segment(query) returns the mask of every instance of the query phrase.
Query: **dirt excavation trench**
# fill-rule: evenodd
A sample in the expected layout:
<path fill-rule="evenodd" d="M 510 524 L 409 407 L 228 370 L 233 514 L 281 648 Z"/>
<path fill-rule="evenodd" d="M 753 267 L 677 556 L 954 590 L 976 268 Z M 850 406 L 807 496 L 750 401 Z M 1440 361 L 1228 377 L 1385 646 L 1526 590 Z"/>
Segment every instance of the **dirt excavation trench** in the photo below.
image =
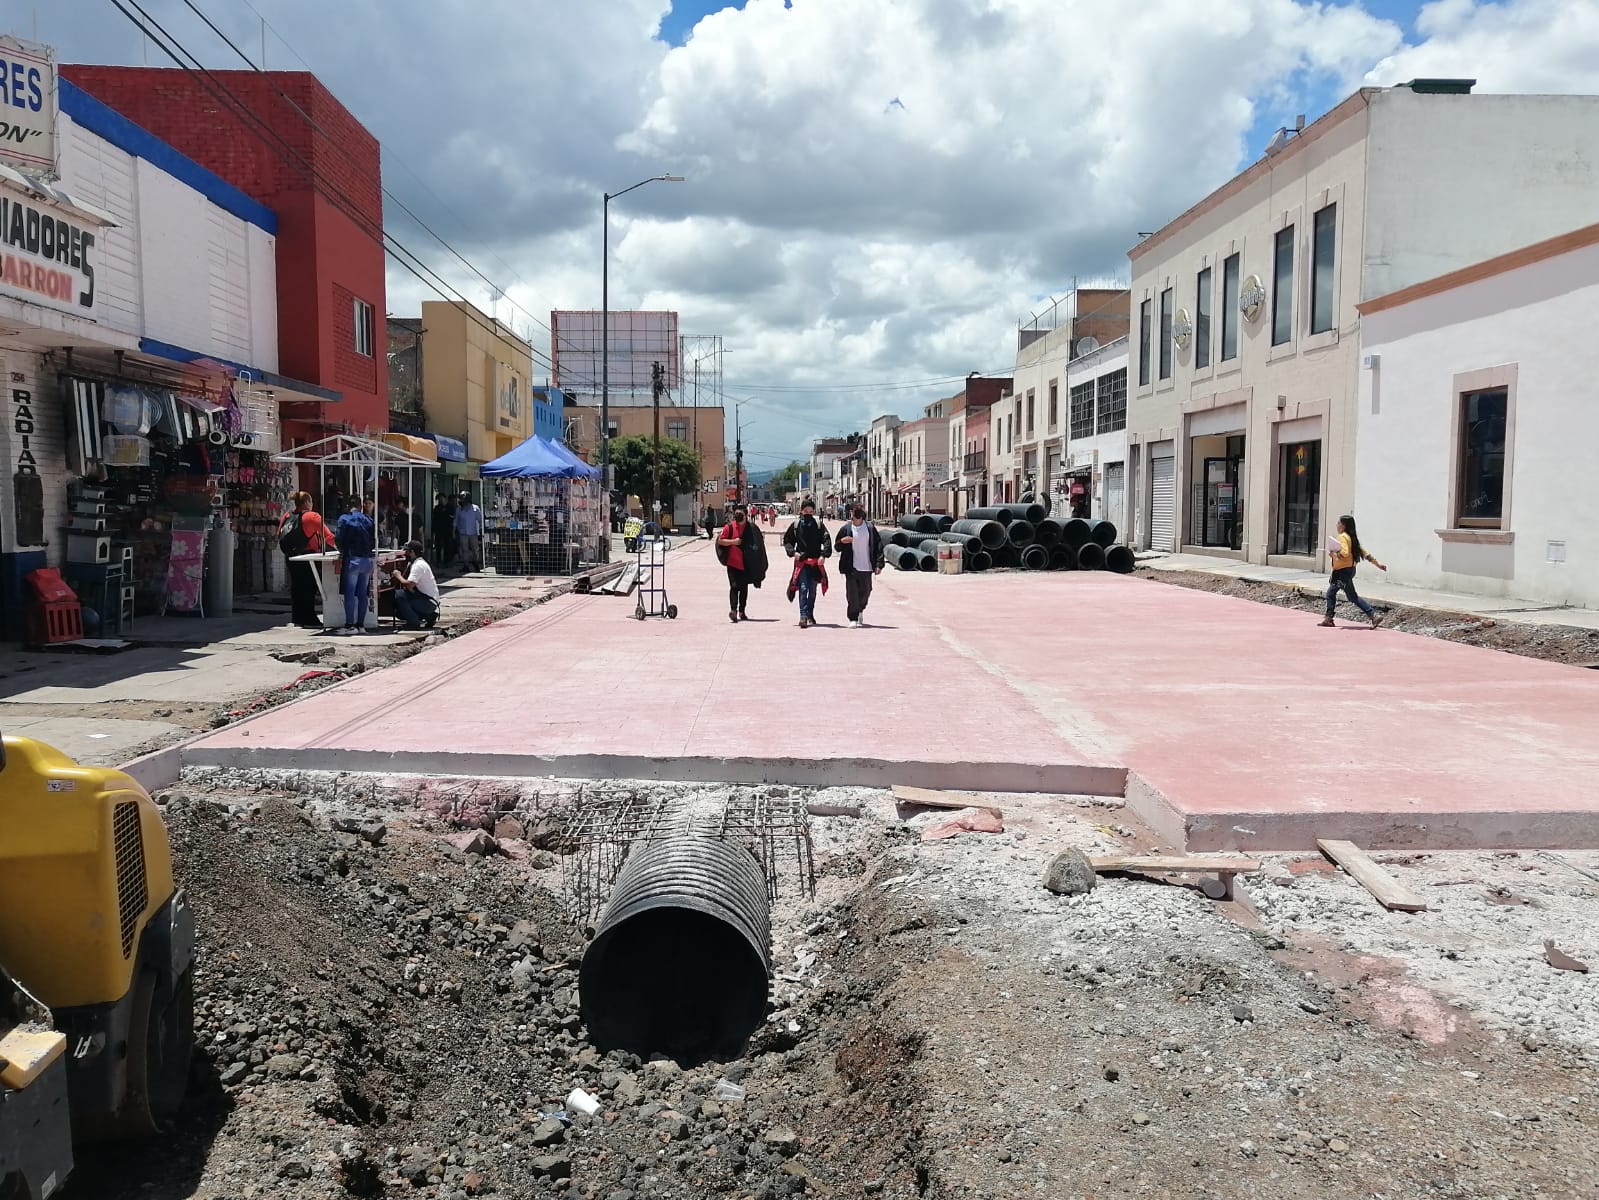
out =
<path fill-rule="evenodd" d="M 1041 886 L 1046 865 L 1064 847 L 1119 853 L 1139 841 L 1120 809 L 1089 798 L 996 797 L 1006 829 L 924 841 L 924 831 L 949 813 L 901 814 L 883 791 L 453 781 L 215 771 L 191 775 L 163 797 L 178 865 L 201 927 L 192 1104 L 167 1141 L 94 1153 L 66 1189 L 69 1200 L 498 1196 L 636 1200 L 713 1197 L 1599 1197 L 1599 974 L 1556 970 L 1544 960 L 1545 939 L 1599 969 L 1599 886 L 1566 864 L 1593 869 L 1594 855 L 1408 855 L 1388 868 L 1434 903 L 1425 914 L 1386 913 L 1353 881 L 1306 857 L 1274 856 L 1226 902 L 1155 880 L 1106 876 L 1087 894 L 1060 896 Z M 762 816 L 748 848 L 770 884 L 770 995 L 749 1045 L 735 1058 L 677 1062 L 592 1046 L 579 993 L 579 967 L 637 814 L 669 812 L 692 823 Z M 860 809 L 861 815 L 800 816 L 814 804 Z"/>

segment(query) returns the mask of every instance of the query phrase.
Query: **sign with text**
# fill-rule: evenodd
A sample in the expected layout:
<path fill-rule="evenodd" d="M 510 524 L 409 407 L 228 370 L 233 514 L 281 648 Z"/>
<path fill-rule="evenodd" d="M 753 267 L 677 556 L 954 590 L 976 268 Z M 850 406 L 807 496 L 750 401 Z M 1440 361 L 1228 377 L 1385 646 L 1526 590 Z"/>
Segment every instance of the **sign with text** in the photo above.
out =
<path fill-rule="evenodd" d="M 57 68 L 53 49 L 0 34 L 0 161 L 55 176 L 57 163 Z"/>
<path fill-rule="evenodd" d="M 39 201 L 27 192 L 0 181 L 0 293 L 88 318 L 95 313 L 95 272 L 98 227 L 55 206 Z"/>

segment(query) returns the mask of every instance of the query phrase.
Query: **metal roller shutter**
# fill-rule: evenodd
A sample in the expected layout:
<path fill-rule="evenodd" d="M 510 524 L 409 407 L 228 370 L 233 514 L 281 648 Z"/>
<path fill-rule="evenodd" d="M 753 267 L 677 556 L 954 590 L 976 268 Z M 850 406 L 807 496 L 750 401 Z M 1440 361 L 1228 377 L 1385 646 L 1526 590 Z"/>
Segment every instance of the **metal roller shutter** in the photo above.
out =
<path fill-rule="evenodd" d="M 1175 552 L 1175 507 L 1176 494 L 1174 457 L 1151 458 L 1152 511 L 1150 549 Z"/>

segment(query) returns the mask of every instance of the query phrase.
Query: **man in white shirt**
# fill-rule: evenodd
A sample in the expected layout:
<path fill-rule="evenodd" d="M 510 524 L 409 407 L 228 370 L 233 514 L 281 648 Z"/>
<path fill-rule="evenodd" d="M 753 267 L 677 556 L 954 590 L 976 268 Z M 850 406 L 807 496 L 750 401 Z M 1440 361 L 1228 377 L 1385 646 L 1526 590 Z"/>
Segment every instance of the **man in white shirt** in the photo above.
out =
<path fill-rule="evenodd" d="M 851 628 L 865 628 L 863 615 L 869 601 L 875 577 L 882 570 L 885 559 L 880 532 L 867 520 L 864 508 L 857 506 L 851 510 L 851 523 L 841 528 L 835 543 L 839 550 L 839 569 L 846 582 L 847 618 Z"/>
<path fill-rule="evenodd" d="M 394 597 L 395 610 L 408 630 L 432 629 L 437 621 L 440 599 L 439 587 L 430 565 L 423 556 L 424 547 L 420 541 L 412 540 L 404 548 L 407 564 L 405 574 L 398 570 L 392 572 L 391 577 L 395 586 Z"/>

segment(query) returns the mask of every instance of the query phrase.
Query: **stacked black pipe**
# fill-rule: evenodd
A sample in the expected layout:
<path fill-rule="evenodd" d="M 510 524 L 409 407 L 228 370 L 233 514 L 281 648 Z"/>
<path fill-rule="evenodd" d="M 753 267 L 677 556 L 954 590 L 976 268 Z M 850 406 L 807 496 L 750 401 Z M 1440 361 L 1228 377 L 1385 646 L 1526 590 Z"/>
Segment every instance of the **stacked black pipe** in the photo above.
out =
<path fill-rule="evenodd" d="M 1132 550 L 1117 543 L 1117 530 L 1113 522 L 1051 516 L 1045 503 L 1030 501 L 973 508 L 960 520 L 934 514 L 914 514 L 901 517 L 897 528 L 888 535 L 885 554 L 890 565 L 904 571 L 936 571 L 940 544 L 959 544 L 968 571 L 1007 567 L 1028 570 L 1107 570 L 1122 574 L 1132 573 L 1135 564 Z"/>

